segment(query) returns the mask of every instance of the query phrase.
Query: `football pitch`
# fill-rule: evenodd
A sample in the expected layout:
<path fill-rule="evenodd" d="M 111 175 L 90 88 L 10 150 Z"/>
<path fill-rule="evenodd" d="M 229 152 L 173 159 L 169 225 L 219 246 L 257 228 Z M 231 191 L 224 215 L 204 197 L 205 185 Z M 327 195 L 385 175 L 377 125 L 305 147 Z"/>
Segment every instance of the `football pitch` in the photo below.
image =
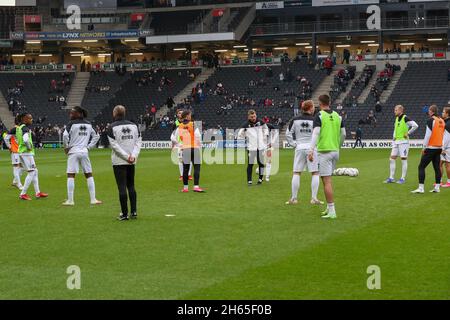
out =
<path fill-rule="evenodd" d="M 310 175 L 302 176 L 300 203 L 296 206 L 284 205 L 290 196 L 293 151 L 283 149 L 280 154 L 280 172 L 261 186 L 247 187 L 244 165 L 202 165 L 201 186 L 207 189 L 206 194 L 180 193 L 181 184 L 178 180 L 178 168 L 171 163 L 169 151 L 142 151 L 137 168 L 138 221 L 116 221 L 119 210 L 118 196 L 110 162 L 110 150 L 96 150 L 91 153 L 98 199 L 105 201 L 102 206 L 90 207 L 85 178 L 81 174 L 76 177 L 75 207 L 69 209 L 60 205 L 66 197 L 66 158 L 61 150 L 38 150 L 36 158 L 42 190 L 51 194 L 48 199 L 19 202 L 17 190 L 11 187 L 12 175 L 9 153 L 0 151 L 0 233 L 3 241 L 0 250 L 0 299 L 450 299 L 450 190 L 444 190 L 439 194 L 413 195 L 409 192 L 417 187 L 417 166 L 420 154 L 418 150 L 412 150 L 409 162 L 409 179 L 405 185 L 386 185 L 381 182 L 388 176 L 388 157 L 390 150 L 342 150 L 339 166 L 359 168 L 360 177 L 334 177 L 335 199 L 338 219 L 329 221 L 319 218 L 324 208 L 310 205 Z M 68 290 L 66 283 L 68 266 L 79 266 L 81 273 L 81 290 Z M 368 290 L 368 266 L 379 266 L 381 289 Z M 431 167 L 427 170 L 427 190 L 431 189 L 434 178 Z M 322 187 L 318 193 L 323 201 Z"/>

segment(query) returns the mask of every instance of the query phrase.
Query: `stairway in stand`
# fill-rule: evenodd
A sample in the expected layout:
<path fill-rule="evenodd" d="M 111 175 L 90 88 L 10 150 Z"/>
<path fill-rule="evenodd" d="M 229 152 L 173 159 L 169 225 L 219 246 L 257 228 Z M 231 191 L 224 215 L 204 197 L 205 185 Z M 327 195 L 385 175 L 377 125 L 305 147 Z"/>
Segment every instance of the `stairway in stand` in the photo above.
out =
<path fill-rule="evenodd" d="M 175 106 L 176 105 L 182 102 L 185 98 L 191 94 L 192 90 L 197 84 L 205 81 L 214 73 L 214 69 L 208 68 L 202 68 L 202 72 L 196 77 L 194 81 L 190 83 L 174 97 Z M 169 109 L 165 106 L 158 110 L 158 111 L 156 115 L 157 118 L 168 113 Z"/>
<path fill-rule="evenodd" d="M 385 104 L 388 100 L 391 94 L 395 88 L 403 72 L 403 68 L 402 70 L 396 71 L 391 80 L 389 84 L 387 89 L 383 91 L 380 97 L 380 102 L 383 104 Z"/>
<path fill-rule="evenodd" d="M 71 86 L 68 96 L 66 100 L 68 106 L 70 107 L 77 106 L 81 106 L 82 102 L 85 92 L 86 86 L 88 85 L 90 77 L 90 73 L 88 72 L 77 72 L 75 76 L 75 78 Z"/>

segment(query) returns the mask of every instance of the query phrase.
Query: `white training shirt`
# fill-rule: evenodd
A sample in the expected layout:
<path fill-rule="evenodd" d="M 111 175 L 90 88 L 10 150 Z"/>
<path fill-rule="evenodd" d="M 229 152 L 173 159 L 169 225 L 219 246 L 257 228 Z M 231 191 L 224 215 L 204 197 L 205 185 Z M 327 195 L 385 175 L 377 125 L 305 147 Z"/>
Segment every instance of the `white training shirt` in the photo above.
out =
<path fill-rule="evenodd" d="M 88 153 L 88 149 L 89 150 L 95 147 L 100 137 L 89 122 L 83 119 L 80 119 L 69 122 L 66 127 L 63 134 L 63 140 L 64 148 L 70 148 L 68 154 L 81 153 Z"/>

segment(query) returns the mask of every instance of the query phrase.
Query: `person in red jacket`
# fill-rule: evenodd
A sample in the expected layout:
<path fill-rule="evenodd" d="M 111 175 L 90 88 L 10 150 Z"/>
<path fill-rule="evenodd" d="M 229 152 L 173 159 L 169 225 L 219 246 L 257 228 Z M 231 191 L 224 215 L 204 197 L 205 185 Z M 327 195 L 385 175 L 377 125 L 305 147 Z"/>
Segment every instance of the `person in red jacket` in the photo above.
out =
<path fill-rule="evenodd" d="M 333 63 L 330 57 L 327 57 L 324 62 L 324 68 L 326 69 L 327 73 L 327 75 L 330 75 L 332 71 L 333 65 Z"/>

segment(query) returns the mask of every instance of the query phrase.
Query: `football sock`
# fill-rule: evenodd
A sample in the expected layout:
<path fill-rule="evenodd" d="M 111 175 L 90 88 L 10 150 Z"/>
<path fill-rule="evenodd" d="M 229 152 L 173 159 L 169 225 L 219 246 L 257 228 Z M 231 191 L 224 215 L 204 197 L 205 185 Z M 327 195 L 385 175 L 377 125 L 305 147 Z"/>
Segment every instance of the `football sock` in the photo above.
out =
<path fill-rule="evenodd" d="M 390 179 L 394 179 L 396 167 L 396 160 L 392 159 L 390 159 Z"/>
<path fill-rule="evenodd" d="M 39 170 L 35 169 L 33 178 L 33 182 L 35 193 L 36 194 L 40 193 L 39 182 L 38 175 L 38 171 Z"/>
<path fill-rule="evenodd" d="M 311 185 L 311 189 L 312 199 L 317 199 L 318 189 L 319 191 L 320 180 L 319 175 L 314 175 L 312 176 Z"/>
<path fill-rule="evenodd" d="M 17 167 L 14 167 L 13 171 L 14 173 L 14 180 L 13 182 L 19 186 L 23 185 L 21 183 L 20 174 L 21 168 Z"/>
<path fill-rule="evenodd" d="M 336 214 L 335 209 L 335 204 L 333 203 L 328 203 L 327 206 L 329 215 L 330 214 Z"/>
<path fill-rule="evenodd" d="M 30 172 L 29 171 L 26 177 L 23 190 L 22 189 L 21 195 L 25 195 L 26 194 L 28 189 L 30 185 L 33 181 L 34 176 L 35 172 L 33 171 Z"/>
<path fill-rule="evenodd" d="M 298 175 L 293 175 L 292 180 L 292 192 L 291 199 L 297 199 L 298 193 L 300 186 L 300 176 Z"/>
<path fill-rule="evenodd" d="M 266 178 L 269 177 L 270 177 L 271 167 L 271 163 L 267 163 L 265 167 L 265 172 Z"/>
<path fill-rule="evenodd" d="M 93 177 L 89 177 L 87 180 L 87 184 L 90 196 L 90 200 L 92 204 L 94 202 L 96 201 L 96 197 L 95 182 Z"/>
<path fill-rule="evenodd" d="M 404 179 L 406 178 L 408 166 L 408 161 L 406 160 L 402 160 L 402 177 L 400 178 Z"/>
<path fill-rule="evenodd" d="M 74 201 L 74 197 L 75 179 L 73 178 L 68 178 L 67 181 L 67 192 L 68 196 L 67 199 L 69 202 L 73 202 Z"/>

